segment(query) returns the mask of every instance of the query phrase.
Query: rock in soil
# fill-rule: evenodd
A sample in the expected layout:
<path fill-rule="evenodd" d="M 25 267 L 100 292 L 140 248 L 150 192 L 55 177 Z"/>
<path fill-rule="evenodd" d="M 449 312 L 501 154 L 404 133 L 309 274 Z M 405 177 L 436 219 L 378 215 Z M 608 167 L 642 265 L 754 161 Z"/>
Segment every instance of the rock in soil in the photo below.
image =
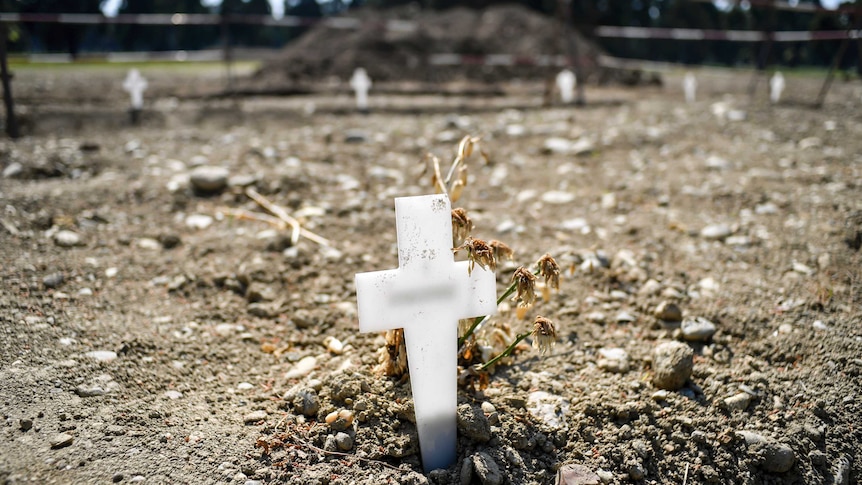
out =
<path fill-rule="evenodd" d="M 672 391 L 682 388 L 691 375 L 693 367 L 693 358 L 694 352 L 688 345 L 680 342 L 673 341 L 663 343 L 657 346 L 653 355 L 653 368 L 654 374 L 652 382 L 659 388 Z"/>
<path fill-rule="evenodd" d="M 486 416 L 480 411 L 476 411 L 470 404 L 463 404 L 458 406 L 457 421 L 457 426 L 459 433 L 474 441 L 481 443 L 488 442 L 491 438 L 491 433 L 490 424 Z"/>
<path fill-rule="evenodd" d="M 479 452 L 472 455 L 473 469 L 475 474 L 479 479 L 482 485 L 501 485 L 503 481 L 503 477 L 497 464 L 487 453 Z"/>
<path fill-rule="evenodd" d="M 227 186 L 229 176 L 229 172 L 225 167 L 211 166 L 198 166 L 190 173 L 189 180 L 193 189 L 197 192 L 204 193 L 215 193 L 224 190 Z"/>
<path fill-rule="evenodd" d="M 706 342 L 710 340 L 717 330 L 716 324 L 702 317 L 697 317 L 695 318 L 688 318 L 683 321 L 681 325 L 681 330 L 683 338 L 688 341 L 701 342 Z"/>
<path fill-rule="evenodd" d="M 72 444 L 74 439 L 73 436 L 67 433 L 61 433 L 54 436 L 49 442 L 52 449 L 57 449 L 67 447 Z"/>

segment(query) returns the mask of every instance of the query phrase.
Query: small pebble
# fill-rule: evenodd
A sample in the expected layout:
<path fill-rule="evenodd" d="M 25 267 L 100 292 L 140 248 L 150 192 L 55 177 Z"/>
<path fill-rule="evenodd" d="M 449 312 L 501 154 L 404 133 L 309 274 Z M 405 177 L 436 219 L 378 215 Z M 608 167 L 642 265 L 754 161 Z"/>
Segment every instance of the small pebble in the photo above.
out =
<path fill-rule="evenodd" d="M 339 450 L 344 451 L 350 451 L 353 447 L 354 443 L 352 438 L 348 434 L 343 432 L 340 432 L 335 435 L 336 444 Z"/>
<path fill-rule="evenodd" d="M 19 421 L 19 428 L 20 430 L 25 432 L 31 429 L 33 425 L 33 420 L 28 418 L 24 418 Z"/>
<path fill-rule="evenodd" d="M 65 280 L 64 274 L 58 272 L 44 277 L 42 281 L 45 288 L 52 289 L 57 288 L 63 284 Z"/>
<path fill-rule="evenodd" d="M 74 437 L 67 433 L 61 433 L 56 435 L 50 439 L 49 443 L 52 449 L 57 449 L 67 447 L 73 443 Z"/>
<path fill-rule="evenodd" d="M 243 418 L 243 422 L 246 424 L 253 424 L 262 421 L 266 420 L 268 413 L 263 410 L 257 410 L 245 415 Z"/>
<path fill-rule="evenodd" d="M 284 378 L 287 379 L 291 379 L 303 377 L 312 371 L 317 365 L 317 359 L 312 356 L 308 356 L 301 359 L 294 367 L 294 368 L 285 373 Z"/>
<path fill-rule="evenodd" d="M 655 317 L 661 320 L 672 322 L 677 322 L 683 320 L 682 311 L 678 305 L 672 302 L 666 301 L 662 301 L 656 308 L 654 312 Z"/>
<path fill-rule="evenodd" d="M 299 390 L 292 400 L 295 411 L 307 417 L 312 417 L 316 416 L 320 407 L 319 397 L 313 388 L 308 388 Z"/>
<path fill-rule="evenodd" d="M 164 395 L 169 399 L 174 400 L 182 398 L 183 396 L 182 392 L 174 390 L 167 390 Z"/>
<path fill-rule="evenodd" d="M 80 397 L 86 398 L 87 397 L 97 397 L 106 394 L 106 392 L 103 388 L 96 386 L 91 386 L 81 385 L 76 388 L 76 394 Z"/>
<path fill-rule="evenodd" d="M 71 247 L 78 246 L 82 245 L 82 240 L 80 235 L 72 231 L 66 230 L 61 230 L 56 233 L 53 238 L 56 245 L 63 247 Z"/>
<path fill-rule="evenodd" d="M 188 216 L 185 220 L 186 226 L 192 229 L 201 230 L 208 228 L 214 221 L 213 217 L 203 214 L 193 214 Z M 161 248 L 161 245 L 157 246 Z"/>
<path fill-rule="evenodd" d="M 343 431 L 352 426 L 354 420 L 354 416 L 352 412 L 348 410 L 343 409 L 341 410 L 332 412 L 326 416 L 325 421 L 334 431 Z"/>
<path fill-rule="evenodd" d="M 657 346 L 654 352 L 653 359 L 653 369 L 655 373 L 653 377 L 653 384 L 662 389 L 673 391 L 680 389 L 690 377 L 693 367 L 693 358 L 694 352 L 689 346 L 683 343 L 673 341 L 663 343 Z"/>
<path fill-rule="evenodd" d="M 727 398 L 723 400 L 724 404 L 726 408 L 732 411 L 743 411 L 747 408 L 750 403 L 752 398 L 751 395 L 745 392 L 743 392 Z"/>
<path fill-rule="evenodd" d="M 688 341 L 701 342 L 708 342 L 717 330 L 716 324 L 702 317 L 697 317 L 695 318 L 688 318 L 683 321 L 681 325 L 682 338 Z"/>
<path fill-rule="evenodd" d="M 732 231 L 731 227 L 725 224 L 715 224 L 713 225 L 709 225 L 703 228 L 700 233 L 701 237 L 708 240 L 721 240 L 726 238 L 731 235 L 733 231 Z"/>
<path fill-rule="evenodd" d="M 342 354 L 344 350 L 344 344 L 340 340 L 333 336 L 327 336 L 323 342 L 324 346 L 333 354 L 338 355 Z"/>
<path fill-rule="evenodd" d="M 586 466 L 578 464 L 570 464 L 561 466 L 557 474 L 557 485 L 596 485 L 605 480 Z"/>
<path fill-rule="evenodd" d="M 481 405 L 481 408 L 484 414 L 491 414 L 495 412 L 496 412 L 496 410 L 495 406 L 491 403 L 487 401 L 483 401 Z"/>
<path fill-rule="evenodd" d="M 638 294 L 642 296 L 649 296 L 657 294 L 662 290 L 662 285 L 657 281 L 653 279 L 649 279 L 642 285 L 638 291 Z"/>
<path fill-rule="evenodd" d="M 93 351 L 85 353 L 85 356 L 92 359 L 102 362 L 111 362 L 117 358 L 117 353 L 112 351 Z"/>
<path fill-rule="evenodd" d="M 646 472 L 642 465 L 638 464 L 634 464 L 629 466 L 628 473 L 629 471 L 629 476 L 632 480 L 637 481 L 641 480 L 646 476 Z"/>
<path fill-rule="evenodd" d="M 773 473 L 783 473 L 787 472 L 792 468 L 796 461 L 796 457 L 794 451 L 787 445 L 780 443 L 770 442 L 764 447 L 763 454 L 763 461 L 762 466 L 764 470 Z"/>
<path fill-rule="evenodd" d="M 598 367 L 609 372 L 616 373 L 624 373 L 628 371 L 629 367 L 629 358 L 627 353 L 624 349 L 618 348 L 603 348 L 598 351 L 600 357 L 597 362 Z"/>
<path fill-rule="evenodd" d="M 221 191 L 227 187 L 229 175 L 229 171 L 223 167 L 205 165 L 197 167 L 190 173 L 189 180 L 193 189 L 198 192 L 205 193 L 213 193 Z"/>

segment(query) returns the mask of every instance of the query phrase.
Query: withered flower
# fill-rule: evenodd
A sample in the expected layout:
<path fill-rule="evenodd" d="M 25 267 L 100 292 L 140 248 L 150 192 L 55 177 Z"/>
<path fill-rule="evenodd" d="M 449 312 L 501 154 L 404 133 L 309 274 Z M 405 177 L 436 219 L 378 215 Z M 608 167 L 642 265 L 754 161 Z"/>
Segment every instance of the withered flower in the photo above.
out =
<path fill-rule="evenodd" d="M 465 209 L 461 208 L 456 208 L 451 211 L 451 215 L 453 230 L 453 245 L 457 247 L 460 244 L 469 236 L 473 229 L 473 225 L 472 220 L 468 217 Z"/>
<path fill-rule="evenodd" d="M 514 256 L 514 252 L 509 246 L 502 242 L 497 240 L 492 240 L 488 243 L 494 252 L 494 256 L 497 261 L 499 261 L 504 258 L 509 260 L 513 260 Z"/>
<path fill-rule="evenodd" d="M 454 248 L 453 251 L 456 252 L 462 249 L 466 249 L 468 254 L 468 259 L 469 263 L 468 272 L 471 274 L 476 264 L 487 270 L 496 271 L 496 262 L 493 251 L 489 245 L 483 240 L 467 237 L 462 245 Z"/>
<path fill-rule="evenodd" d="M 556 339 L 557 337 L 554 323 L 550 320 L 541 316 L 536 316 L 533 329 L 532 336 L 533 339 L 532 346 L 544 355 L 549 349 L 555 345 Z"/>
<path fill-rule="evenodd" d="M 535 288 L 536 276 L 524 267 L 520 267 L 513 273 L 512 281 L 516 283 L 516 288 L 517 292 L 515 296 L 512 300 L 518 302 L 518 308 L 527 308 L 533 305 L 536 299 Z"/>
<path fill-rule="evenodd" d="M 559 283 L 560 269 L 554 258 L 548 254 L 546 254 L 538 260 L 537 264 L 539 268 L 539 273 L 544 277 L 546 286 L 559 291 Z"/>

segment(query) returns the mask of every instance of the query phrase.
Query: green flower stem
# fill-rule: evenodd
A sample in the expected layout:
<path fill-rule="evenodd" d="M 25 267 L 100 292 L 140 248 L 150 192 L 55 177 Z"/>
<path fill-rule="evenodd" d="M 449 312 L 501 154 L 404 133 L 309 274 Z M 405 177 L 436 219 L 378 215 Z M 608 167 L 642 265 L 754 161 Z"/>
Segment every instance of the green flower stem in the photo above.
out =
<path fill-rule="evenodd" d="M 464 343 L 473 333 L 478 326 L 485 320 L 489 318 L 488 316 L 480 316 L 475 318 L 471 326 L 465 333 L 458 341 L 458 347 L 460 348 Z M 513 282 L 503 294 L 498 298 L 496 303 L 498 306 L 515 291 L 516 287 L 516 282 Z"/>
<path fill-rule="evenodd" d="M 492 366 L 498 361 L 504 357 L 510 355 L 517 345 L 532 333 L 526 331 L 525 333 L 518 335 L 514 341 L 502 352 L 487 362 L 478 367 L 478 370 L 482 371 L 486 370 Z"/>
<path fill-rule="evenodd" d="M 488 316 L 480 316 L 475 318 L 470 328 L 466 331 L 464 335 L 458 339 L 458 348 L 460 349 L 466 341 L 474 332 L 477 327 L 485 320 L 489 318 Z M 514 280 L 507 289 L 497 300 L 496 304 L 499 306 L 503 301 L 514 293 L 518 284 Z M 533 274 L 539 273 L 540 268 L 537 266 Z"/>

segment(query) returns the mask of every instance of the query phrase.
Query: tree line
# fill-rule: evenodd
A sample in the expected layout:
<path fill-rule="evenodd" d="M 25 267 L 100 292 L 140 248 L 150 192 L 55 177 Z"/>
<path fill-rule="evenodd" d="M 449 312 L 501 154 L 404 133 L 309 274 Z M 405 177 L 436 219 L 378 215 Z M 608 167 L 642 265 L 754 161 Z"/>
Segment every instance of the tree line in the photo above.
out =
<path fill-rule="evenodd" d="M 819 12 L 796 12 L 767 9 L 755 1 L 751 4 L 730 2 L 731 8 L 720 9 L 714 3 L 683 0 L 513 0 L 531 9 L 554 16 L 560 1 L 570 10 L 574 26 L 589 38 L 595 26 L 602 25 L 732 30 L 837 30 L 862 27 L 854 15 Z M 82 52 L 196 50 L 222 46 L 224 32 L 220 26 L 160 26 L 109 24 L 99 25 L 74 25 L 35 23 L 11 25 L 8 35 L 9 49 L 14 52 L 68 52 L 75 56 Z M 807 65 L 828 66 L 839 49 L 840 41 L 777 43 L 766 49 L 762 43 L 744 43 L 724 41 L 697 41 L 622 39 L 593 39 L 614 56 L 693 64 L 748 65 L 755 63 L 775 63 L 793 67 Z M 285 15 L 316 18 L 339 14 L 348 9 L 364 6 L 386 8 L 418 3 L 422 8 L 439 10 L 459 6 L 480 9 L 501 3 L 492 0 L 289 0 L 285 0 Z M 269 0 L 223 0 L 219 6 L 203 6 L 200 0 L 123 0 L 119 13 L 219 13 L 272 15 Z M 305 29 L 246 25 L 229 25 L 228 38 L 233 46 L 280 47 L 302 34 Z M 0 0 L 0 11 L 27 13 L 100 13 L 103 0 Z M 847 68 L 860 63 L 859 41 L 848 44 L 842 67 Z M 799 4 L 820 5 L 820 0 L 798 0 Z M 844 5 L 862 5 L 862 0 L 854 0 Z"/>

